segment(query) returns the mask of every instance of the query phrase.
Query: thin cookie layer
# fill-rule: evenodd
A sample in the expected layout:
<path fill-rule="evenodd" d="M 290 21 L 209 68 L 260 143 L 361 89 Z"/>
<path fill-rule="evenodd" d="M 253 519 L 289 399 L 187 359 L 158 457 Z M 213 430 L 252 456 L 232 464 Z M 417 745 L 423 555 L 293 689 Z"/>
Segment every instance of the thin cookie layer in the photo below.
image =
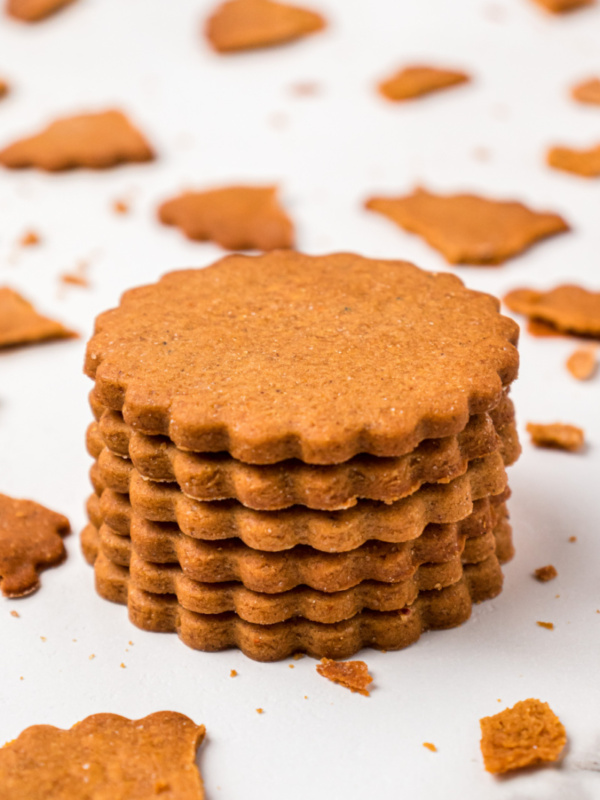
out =
<path fill-rule="evenodd" d="M 0 287 L 0 348 L 59 339 L 77 338 L 78 334 L 68 329 L 59 322 L 52 320 L 41 315 L 36 311 L 32 304 L 16 292 L 8 287 Z"/>
<path fill-rule="evenodd" d="M 48 509 L 33 501 L 17 499 L 0 494 L 0 587 L 4 596 L 14 598 L 33 593 L 39 586 L 39 570 L 59 564 L 67 556 L 62 538 L 70 532 L 70 525 L 67 518 Z"/>
<path fill-rule="evenodd" d="M 18 141 L 0 151 L 0 165 L 13 169 L 32 167 L 51 172 L 79 168 L 104 169 L 124 163 L 147 162 L 154 158 L 154 152 L 144 137 L 131 123 L 123 113 L 116 109 L 104 112 L 84 114 L 60 119 L 52 123 L 39 134 Z"/>
<path fill-rule="evenodd" d="M 95 714 L 74 725 L 69 731 L 46 725 L 31 726 L 0 749 L 0 781 L 4 800 L 38 800 L 53 798 L 60 800 L 92 798 L 148 798 L 159 796 L 165 800 L 205 800 L 202 780 L 195 763 L 196 752 L 205 735 L 204 726 L 197 726 L 186 716 L 172 711 L 161 711 L 136 721 L 112 714 Z"/>
<path fill-rule="evenodd" d="M 217 7 L 206 23 L 205 32 L 207 39 L 217 52 L 228 53 L 274 46 L 290 42 L 323 29 L 326 24 L 325 19 L 319 14 L 303 8 L 269 0 L 228 0 Z"/>
<path fill-rule="evenodd" d="M 299 461 L 280 462 L 274 465 L 255 466 L 234 460 L 226 454 L 197 454 L 180 450 L 164 437 L 149 437 L 131 430 L 118 412 L 105 411 L 98 422 L 88 427 L 87 448 L 91 456 L 97 459 L 106 484 L 117 491 L 127 491 L 128 478 L 125 474 L 131 463 L 143 478 L 162 483 L 176 483 L 186 496 L 203 502 L 235 499 L 248 508 L 274 511 L 298 504 L 317 510 L 338 510 L 353 507 L 360 498 L 392 503 L 416 491 L 425 483 L 446 483 L 465 473 L 471 460 L 485 456 L 500 448 L 507 466 L 520 454 L 514 419 L 514 406 L 506 396 L 492 413 L 472 416 L 463 432 L 453 437 L 424 441 L 411 453 L 395 458 L 378 458 L 361 454 L 339 465 L 307 465 Z"/>
<path fill-rule="evenodd" d="M 479 560 L 494 551 L 494 536 L 486 536 L 506 513 L 505 508 L 493 509 L 482 508 L 482 513 L 463 523 L 451 525 L 429 526 L 418 539 L 396 544 L 371 541 L 352 551 L 340 553 L 325 553 L 301 544 L 291 551 L 271 552 L 254 550 L 235 540 L 216 543 L 202 541 L 135 519 L 131 527 L 130 536 L 121 535 L 105 523 L 99 529 L 101 551 L 112 561 L 121 566 L 129 566 L 133 554 L 153 564 L 177 564 L 190 579 L 204 583 L 240 582 L 251 591 L 274 594 L 304 585 L 321 592 L 339 592 L 353 587 L 364 581 L 395 583 L 406 580 L 423 564 L 445 563 L 462 555 L 469 539 L 469 550 L 465 558 Z"/>
<path fill-rule="evenodd" d="M 252 250 L 267 251 L 294 248 L 294 230 L 292 222 L 279 203 L 277 196 L 277 187 L 233 186 L 201 192 L 186 192 L 164 203 L 159 207 L 158 216 L 162 224 L 178 226 L 189 239 L 200 241 L 213 241 L 228 250 Z"/>
<path fill-rule="evenodd" d="M 470 415 L 494 408 L 518 371 L 517 325 L 500 315 L 495 298 L 467 290 L 455 275 L 427 273 L 405 262 L 375 261 L 348 254 L 313 257 L 290 251 L 279 251 L 256 257 L 233 255 L 206 269 L 169 273 L 159 283 L 125 292 L 118 307 L 99 316 L 87 350 L 85 371 L 95 381 L 98 400 L 112 410 L 122 411 L 126 422 L 141 433 L 167 436 L 179 447 L 200 452 L 226 452 L 245 462 L 267 464 L 291 458 L 318 464 L 340 463 L 362 452 L 378 456 L 398 456 L 411 451 L 424 439 L 454 435 L 465 428 Z"/>
<path fill-rule="evenodd" d="M 435 92 L 465 83 L 471 79 L 465 72 L 437 68 L 428 66 L 410 66 L 400 70 L 391 77 L 379 84 L 379 91 L 386 99 L 397 102 L 414 99 Z"/>
<path fill-rule="evenodd" d="M 473 504 L 481 498 L 500 495 L 507 487 L 506 471 L 499 452 L 471 462 L 468 472 L 448 484 L 428 484 L 409 496 L 390 505 L 369 501 L 362 501 L 351 509 L 324 513 L 296 505 L 276 513 L 255 511 L 246 508 L 235 501 L 219 501 L 204 503 L 188 498 L 170 484 L 159 484 L 146 481 L 133 471 L 128 485 L 132 516 L 154 522 L 173 523 L 184 533 L 193 538 L 216 541 L 237 538 L 256 549 L 280 551 L 303 543 L 327 552 L 340 552 L 351 550 L 370 539 L 388 542 L 398 542 L 417 538 L 429 523 L 454 523 L 467 517 L 473 510 Z M 102 509 L 106 518 L 111 518 L 127 501 L 126 493 L 102 490 Z M 106 484 L 96 478 L 96 467 L 91 471 L 97 490 Z"/>
<path fill-rule="evenodd" d="M 452 264 L 489 265 L 498 265 L 526 250 L 541 239 L 569 230 L 569 226 L 562 217 L 553 213 L 535 211 L 518 202 L 497 201 L 469 194 L 437 195 L 420 188 L 409 195 L 397 197 L 374 197 L 366 202 L 366 208 L 386 216 L 402 228 L 423 238 Z"/>
<path fill-rule="evenodd" d="M 243 621 L 236 614 L 202 615 L 183 609 L 174 597 L 155 595 L 128 587 L 127 570 L 123 570 L 116 579 L 120 586 L 102 585 L 97 588 L 111 597 L 120 592 L 127 602 L 130 621 L 144 630 L 163 632 L 177 632 L 182 641 L 192 648 L 211 652 L 237 647 L 249 657 L 261 661 L 276 661 L 300 651 L 317 658 L 348 658 L 364 647 L 374 647 L 386 650 L 399 650 L 415 642 L 425 630 L 452 628 L 465 622 L 471 614 L 472 603 L 495 597 L 501 591 L 502 579 L 495 556 L 483 562 L 466 566 L 461 580 L 443 590 L 420 593 L 413 604 L 394 612 L 364 611 L 347 620 L 334 624 L 323 624 L 299 618 L 271 625 L 257 625 Z"/>
<path fill-rule="evenodd" d="M 128 567 L 114 562 L 103 546 L 97 529 L 89 525 L 82 534 L 82 547 L 89 562 L 94 564 L 97 585 L 102 596 L 115 602 L 126 602 L 125 577 L 137 589 L 154 594 L 175 596 L 182 607 L 201 614 L 236 613 L 241 619 L 258 624 L 272 624 L 299 616 L 316 622 L 333 623 L 347 619 L 364 610 L 393 611 L 413 603 L 419 592 L 442 589 L 462 579 L 464 564 L 480 563 L 494 556 L 502 563 L 512 556 L 512 532 L 505 513 L 499 513 L 494 529 L 466 539 L 463 552 L 443 563 L 422 563 L 409 577 L 394 583 L 384 583 L 368 579 L 347 590 L 326 593 L 301 585 L 287 591 L 268 594 L 251 590 L 237 582 L 210 583 L 193 580 L 177 565 L 156 564 L 145 560 L 133 551 Z"/>
<path fill-rule="evenodd" d="M 587 149 L 577 149 L 561 146 L 554 147 L 549 150 L 547 157 L 547 163 L 554 168 L 576 174 L 585 177 L 596 177 L 600 175 L 600 145 Z"/>
<path fill-rule="evenodd" d="M 529 288 L 512 290 L 503 299 L 508 308 L 515 313 L 523 314 L 533 320 L 550 324 L 556 331 L 600 338 L 600 292 L 592 292 L 576 285 L 564 284 L 546 292 L 537 291 Z"/>

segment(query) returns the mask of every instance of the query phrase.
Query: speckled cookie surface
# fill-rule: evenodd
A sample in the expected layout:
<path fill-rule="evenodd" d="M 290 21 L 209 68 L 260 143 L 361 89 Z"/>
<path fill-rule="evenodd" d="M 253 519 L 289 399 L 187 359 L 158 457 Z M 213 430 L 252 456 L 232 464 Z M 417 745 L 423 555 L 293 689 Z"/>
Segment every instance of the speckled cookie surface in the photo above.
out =
<path fill-rule="evenodd" d="M 85 371 L 96 383 L 96 396 L 106 407 L 122 412 L 126 422 L 138 432 L 168 436 L 177 446 L 202 452 L 228 451 L 237 459 L 254 463 L 273 463 L 290 457 L 321 464 L 341 463 L 362 451 L 379 456 L 397 456 L 411 451 L 422 439 L 454 435 L 466 426 L 470 414 L 480 413 L 498 405 L 504 387 L 517 377 L 517 324 L 501 316 L 495 298 L 467 290 L 456 276 L 428 273 L 404 262 L 375 261 L 348 254 L 314 257 L 278 251 L 259 257 L 231 256 L 204 270 L 186 270 L 167 274 L 159 283 L 125 292 L 119 307 L 100 315 L 86 352 Z"/>

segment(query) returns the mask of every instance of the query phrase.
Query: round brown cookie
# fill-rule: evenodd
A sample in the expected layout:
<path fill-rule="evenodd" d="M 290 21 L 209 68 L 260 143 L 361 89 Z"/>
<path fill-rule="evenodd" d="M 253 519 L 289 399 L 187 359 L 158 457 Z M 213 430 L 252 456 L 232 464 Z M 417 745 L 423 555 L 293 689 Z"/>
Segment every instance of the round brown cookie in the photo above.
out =
<path fill-rule="evenodd" d="M 174 272 L 163 277 L 159 283 L 125 292 L 119 307 L 100 315 L 86 353 L 85 372 L 96 381 L 97 398 L 108 408 L 122 412 L 126 422 L 140 433 L 167 435 L 178 447 L 204 452 L 227 451 L 241 461 L 267 464 L 294 457 L 315 464 L 340 463 L 363 451 L 378 456 L 397 456 L 412 451 L 423 439 L 454 435 L 466 427 L 469 416 L 497 406 L 504 387 L 516 378 L 518 325 L 500 315 L 496 298 L 468 290 L 455 275 L 427 273 L 406 262 L 374 261 L 347 253 L 314 258 L 294 252 L 277 251 L 260 257 L 231 256 L 206 269 Z"/>

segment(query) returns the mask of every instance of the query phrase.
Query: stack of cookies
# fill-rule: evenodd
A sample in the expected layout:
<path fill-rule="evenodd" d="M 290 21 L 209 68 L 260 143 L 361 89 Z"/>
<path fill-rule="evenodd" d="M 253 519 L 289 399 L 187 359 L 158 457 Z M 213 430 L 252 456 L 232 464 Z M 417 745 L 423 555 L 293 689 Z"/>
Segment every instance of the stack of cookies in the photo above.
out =
<path fill-rule="evenodd" d="M 509 388 L 518 371 L 517 325 L 501 315 L 495 298 L 466 289 L 455 275 L 429 273 L 403 262 L 369 260 L 347 253 L 315 258 L 286 250 L 256 257 L 233 255 L 206 269 L 172 272 L 155 284 L 126 292 L 117 308 L 100 315 L 87 350 L 85 372 L 96 382 L 89 398 L 95 418 L 88 431 L 94 493 L 88 503 L 90 523 L 81 535 L 84 554 L 95 567 L 97 591 L 105 598 L 127 604 L 132 622 L 145 630 L 176 631 L 187 645 L 209 652 L 235 646 L 257 660 L 276 660 L 300 651 L 319 657 L 348 657 L 366 645 L 392 651 L 409 645 L 425 630 L 457 626 L 469 617 L 473 603 L 498 595 L 502 587 L 501 564 L 513 555 L 506 503 L 509 495 L 505 468 L 520 455 Z"/>

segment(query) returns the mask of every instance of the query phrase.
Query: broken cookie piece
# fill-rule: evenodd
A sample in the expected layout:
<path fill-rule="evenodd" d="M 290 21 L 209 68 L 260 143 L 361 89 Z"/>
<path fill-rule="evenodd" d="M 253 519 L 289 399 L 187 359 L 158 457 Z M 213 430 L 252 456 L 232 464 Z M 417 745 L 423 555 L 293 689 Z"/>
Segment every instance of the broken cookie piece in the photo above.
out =
<path fill-rule="evenodd" d="M 571 90 L 571 97 L 582 104 L 600 105 L 600 78 L 596 77 L 592 77 L 574 86 Z"/>
<path fill-rule="evenodd" d="M 31 304 L 16 292 L 8 287 L 0 287 L 0 348 L 55 339 L 77 338 L 78 334 L 66 328 L 60 323 L 47 318 L 39 314 Z"/>
<path fill-rule="evenodd" d="M 7 82 L 1 79 L 0 80 L 0 99 L 7 95 L 9 91 L 9 86 Z"/>
<path fill-rule="evenodd" d="M 497 201 L 469 194 L 439 195 L 418 187 L 411 195 L 396 197 L 375 197 L 367 201 L 366 208 L 384 215 L 401 227 L 424 238 L 430 245 L 440 251 L 451 264 L 489 265 L 500 264 L 527 249 L 538 240 L 569 230 L 567 223 L 557 214 L 533 211 L 519 202 Z"/>
<path fill-rule="evenodd" d="M 588 347 L 584 348 L 579 348 L 573 352 L 566 362 L 567 369 L 574 378 L 581 381 L 589 380 L 595 374 L 597 367 L 597 351 L 595 347 Z"/>
<path fill-rule="evenodd" d="M 279 204 L 276 187 L 233 186 L 201 192 L 186 192 L 162 204 L 158 210 L 159 220 L 165 224 L 178 226 L 189 239 L 200 241 L 213 241 L 230 250 L 255 250 L 266 251 L 292 248 L 294 244 L 294 229 L 291 221 Z"/>
<path fill-rule="evenodd" d="M 21 500 L 0 494 L 0 587 L 5 597 L 20 597 L 34 592 L 39 586 L 38 570 L 60 563 L 66 555 L 62 537 L 70 532 L 70 526 L 67 518 L 29 500 Z"/>
<path fill-rule="evenodd" d="M 554 147 L 548 152 L 547 159 L 547 163 L 551 166 L 556 169 L 573 173 L 583 177 L 596 177 L 600 175 L 600 145 L 591 148 L 581 150 L 565 147 Z"/>
<path fill-rule="evenodd" d="M 75 168 L 104 169 L 123 163 L 146 162 L 154 159 L 154 153 L 146 140 L 121 111 L 114 110 L 104 112 L 85 114 L 60 119 L 52 123 L 40 133 L 16 142 L 0 151 L 0 165 L 13 169 L 32 167 L 47 171 L 60 171 Z"/>
<path fill-rule="evenodd" d="M 480 719 L 481 733 L 481 749 L 486 770 L 495 774 L 554 761 L 558 759 L 566 743 L 566 733 L 563 725 L 547 704 L 536 699 L 530 699 L 516 703 L 512 708 L 506 709 L 498 714 Z"/>
<path fill-rule="evenodd" d="M 596 0 L 534 0 L 537 4 L 549 12 L 558 14 L 573 11 L 580 8 L 594 4 Z"/>
<path fill-rule="evenodd" d="M 94 714 L 66 731 L 46 724 L 29 727 L 0 750 L 0 783 L 5 797 L 33 800 L 83 798 L 150 798 L 155 796 L 180 800 L 204 800 L 202 779 L 195 763 L 196 752 L 204 737 L 205 727 L 196 725 L 187 716 L 165 710 L 138 720 L 132 720 L 113 714 Z"/>
<path fill-rule="evenodd" d="M 395 102 L 417 98 L 441 90 L 465 83 L 470 80 L 469 76 L 463 72 L 443 69 L 427 66 L 410 66 L 402 69 L 379 85 L 379 91 L 387 99 Z"/>
<path fill-rule="evenodd" d="M 533 574 L 536 579 L 541 582 L 547 582 L 556 578 L 558 574 L 556 568 L 552 565 L 548 565 L 536 569 Z"/>
<path fill-rule="evenodd" d="M 362 661 L 351 661 L 341 662 L 326 658 L 322 658 L 320 663 L 316 667 L 318 673 L 324 677 L 351 690 L 352 692 L 359 693 L 365 696 L 369 696 L 368 686 L 372 683 L 373 679 L 369 673 L 367 664 Z"/>
<path fill-rule="evenodd" d="M 537 447 L 565 450 L 567 451 L 574 452 L 581 450 L 585 444 L 584 432 L 582 429 L 572 425 L 560 423 L 545 424 L 527 423 L 527 430 L 531 437 L 532 444 Z"/>
<path fill-rule="evenodd" d="M 26 22 L 35 22 L 40 21 L 52 15 L 66 6 L 76 1 L 74 0 L 7 0 L 6 5 L 6 13 L 16 19 Z"/>
<path fill-rule="evenodd" d="M 229 0 L 217 7 L 206 23 L 206 37 L 217 52 L 226 53 L 280 45 L 319 31 L 325 27 L 325 20 L 320 14 L 295 6 L 269 0 Z"/>
<path fill-rule="evenodd" d="M 557 331 L 585 336 L 600 337 L 600 292 L 591 292 L 577 285 L 565 284 L 545 292 L 527 288 L 517 289 L 510 292 L 503 298 L 504 302 L 511 311 L 525 315 L 532 320 L 550 325 Z"/>

